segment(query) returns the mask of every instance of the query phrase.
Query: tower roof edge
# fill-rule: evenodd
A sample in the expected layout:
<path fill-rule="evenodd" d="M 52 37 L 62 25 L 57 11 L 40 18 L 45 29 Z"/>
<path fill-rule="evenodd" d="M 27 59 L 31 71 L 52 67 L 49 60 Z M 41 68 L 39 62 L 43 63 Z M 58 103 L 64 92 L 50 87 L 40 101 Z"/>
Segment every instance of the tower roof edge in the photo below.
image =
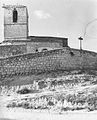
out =
<path fill-rule="evenodd" d="M 5 4 L 1 7 L 4 8 L 22 8 L 27 6 L 24 5 L 5 5 Z"/>

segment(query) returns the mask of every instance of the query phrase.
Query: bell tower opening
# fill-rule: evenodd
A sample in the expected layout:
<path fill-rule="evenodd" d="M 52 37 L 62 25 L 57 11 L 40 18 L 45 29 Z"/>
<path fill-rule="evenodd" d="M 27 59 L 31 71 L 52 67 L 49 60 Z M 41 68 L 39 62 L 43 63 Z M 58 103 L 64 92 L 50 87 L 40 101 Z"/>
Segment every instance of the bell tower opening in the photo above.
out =
<path fill-rule="evenodd" d="M 18 18 L 18 13 L 16 9 L 17 8 L 14 8 L 13 13 L 13 22 L 17 22 Z"/>

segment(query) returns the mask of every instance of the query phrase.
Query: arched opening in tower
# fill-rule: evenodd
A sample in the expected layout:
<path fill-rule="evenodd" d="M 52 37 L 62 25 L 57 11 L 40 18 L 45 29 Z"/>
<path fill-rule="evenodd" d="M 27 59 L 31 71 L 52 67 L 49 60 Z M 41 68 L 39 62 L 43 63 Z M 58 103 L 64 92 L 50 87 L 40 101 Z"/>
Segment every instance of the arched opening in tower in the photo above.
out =
<path fill-rule="evenodd" d="M 18 13 L 16 9 L 14 7 L 13 14 L 13 22 L 17 22 L 18 18 Z"/>

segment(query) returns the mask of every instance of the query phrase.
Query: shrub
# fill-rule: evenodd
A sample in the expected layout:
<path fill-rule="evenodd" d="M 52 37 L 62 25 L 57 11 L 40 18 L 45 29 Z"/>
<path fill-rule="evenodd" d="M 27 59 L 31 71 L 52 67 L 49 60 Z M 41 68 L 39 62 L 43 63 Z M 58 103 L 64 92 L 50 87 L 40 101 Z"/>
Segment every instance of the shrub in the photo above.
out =
<path fill-rule="evenodd" d="M 22 105 L 23 108 L 28 109 L 30 107 L 28 102 L 24 102 Z"/>
<path fill-rule="evenodd" d="M 48 104 L 49 106 L 53 106 L 55 104 L 51 101 L 49 101 Z"/>
<path fill-rule="evenodd" d="M 8 108 L 11 107 L 13 108 L 17 106 L 16 103 L 17 102 L 11 102 L 13 103 L 9 103 L 7 106 Z"/>
<path fill-rule="evenodd" d="M 39 85 L 39 89 L 43 89 L 43 88 L 47 87 L 47 86 L 45 81 L 41 81 L 37 84 Z"/>
<path fill-rule="evenodd" d="M 29 89 L 25 87 L 25 88 L 22 89 L 17 91 L 17 93 L 22 94 L 26 94 L 31 93 L 31 89 L 30 91 Z"/>

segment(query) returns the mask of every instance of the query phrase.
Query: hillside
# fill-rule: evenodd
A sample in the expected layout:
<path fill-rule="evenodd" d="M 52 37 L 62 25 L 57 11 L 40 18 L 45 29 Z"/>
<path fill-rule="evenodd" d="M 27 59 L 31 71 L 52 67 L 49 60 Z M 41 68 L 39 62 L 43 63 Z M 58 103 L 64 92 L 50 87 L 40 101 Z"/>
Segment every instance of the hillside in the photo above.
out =
<path fill-rule="evenodd" d="M 41 75 L 37 76 L 37 79 L 33 81 L 31 80 L 31 76 L 26 77 L 22 82 L 22 85 L 20 80 L 20 83 L 19 80 L 15 78 L 14 81 L 10 81 L 8 85 L 1 85 L 1 96 L 8 96 L 4 98 L 5 104 L 4 104 L 6 107 L 17 108 L 21 107 L 27 109 L 38 109 L 40 110 L 47 109 L 55 111 L 58 110 L 62 112 L 70 110 L 72 111 L 76 110 L 80 110 L 84 109 L 89 111 L 97 109 L 97 71 L 90 70 L 88 71 L 82 71 L 78 70 L 80 71 L 68 71 L 54 72 Z M 28 84 L 25 83 L 26 79 L 30 78 Z M 24 81 L 24 85 L 23 83 Z"/>
<path fill-rule="evenodd" d="M 21 78 L 25 79 L 24 76 L 26 76 L 26 79 L 29 81 L 30 78 L 32 79 L 36 78 L 37 74 L 39 77 L 39 74 L 44 74 L 42 75 L 43 77 L 45 73 L 46 75 L 50 72 L 52 73 L 54 71 L 62 71 L 79 70 L 97 70 L 97 53 L 92 52 L 84 50 L 81 51 L 76 49 L 72 49 L 68 47 L 64 47 L 63 49 L 50 50 L 50 51 L 34 53 L 30 53 L 13 56 L 9 57 L 1 58 L 0 61 L 0 68 L 1 66 L 0 73 L 0 79 L 1 81 L 6 80 L 6 82 L 14 79 L 22 79 L 20 81 L 23 79 Z M 28 75 L 28 79 L 27 77 Z M 30 75 L 31 77 L 29 77 Z M 40 76 L 41 78 L 41 75 Z"/>
<path fill-rule="evenodd" d="M 52 79 L 56 79 L 57 77 L 57 79 L 66 78 L 72 80 L 73 83 L 74 81 L 74 79 L 81 79 L 80 76 L 83 76 L 88 79 L 90 77 L 86 77 L 89 75 L 95 77 L 97 76 L 97 71 L 93 70 L 73 70 L 69 71 L 71 70 L 66 71 L 60 70 L 56 70 L 58 71 L 50 71 L 37 74 L 35 74 L 25 75 L 27 74 L 23 75 L 13 76 L 5 78 L 0 81 L 0 85 L 16 86 L 18 85 L 22 86 L 21 85 L 33 84 L 33 81 L 37 81 L 36 82 L 43 80 L 46 81 L 48 78 L 52 80 Z M 65 81 L 65 80 L 66 79 L 62 80 Z"/>

